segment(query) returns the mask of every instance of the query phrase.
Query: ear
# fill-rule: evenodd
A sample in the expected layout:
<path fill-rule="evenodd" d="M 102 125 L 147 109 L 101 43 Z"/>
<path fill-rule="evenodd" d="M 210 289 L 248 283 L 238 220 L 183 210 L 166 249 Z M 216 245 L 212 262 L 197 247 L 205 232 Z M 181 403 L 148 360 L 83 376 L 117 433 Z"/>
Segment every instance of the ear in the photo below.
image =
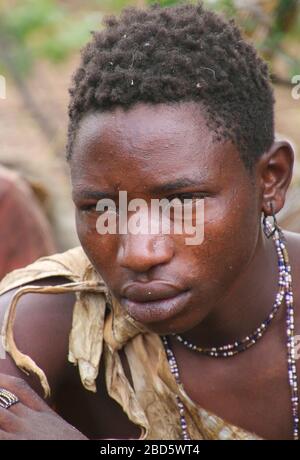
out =
<path fill-rule="evenodd" d="M 262 212 L 267 215 L 271 215 L 271 211 L 270 202 L 272 202 L 275 214 L 281 210 L 285 203 L 286 193 L 292 179 L 294 160 L 294 152 L 292 147 L 288 141 L 277 141 L 272 144 L 271 148 L 260 157 L 256 165 L 258 177 L 257 177 L 260 182 L 261 190 L 261 194 Z"/>

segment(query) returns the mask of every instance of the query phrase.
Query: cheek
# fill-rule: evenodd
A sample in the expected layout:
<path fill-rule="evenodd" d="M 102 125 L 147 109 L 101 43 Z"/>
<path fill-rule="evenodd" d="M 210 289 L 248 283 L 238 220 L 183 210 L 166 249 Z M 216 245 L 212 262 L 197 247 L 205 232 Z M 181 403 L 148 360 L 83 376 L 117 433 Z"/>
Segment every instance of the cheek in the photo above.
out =
<path fill-rule="evenodd" d="M 118 246 L 117 235 L 109 234 L 105 235 L 101 235 L 97 232 L 96 225 L 97 217 L 91 216 L 82 216 L 76 211 L 76 225 L 78 237 L 85 253 L 91 262 L 104 279 L 105 280 L 110 277 L 110 272 L 113 272 L 113 267 L 115 266 L 115 262 Z"/>
<path fill-rule="evenodd" d="M 212 203 L 205 215 L 204 228 L 204 240 L 199 246 L 186 246 L 182 241 L 179 258 L 184 261 L 183 265 L 188 268 L 186 271 L 199 295 L 211 296 L 213 298 L 221 296 L 232 284 L 239 276 L 244 267 L 248 264 L 254 254 L 259 234 L 260 223 L 258 210 L 254 199 L 250 204 L 245 200 L 245 206 L 241 206 L 240 203 L 235 205 L 223 202 Z"/>

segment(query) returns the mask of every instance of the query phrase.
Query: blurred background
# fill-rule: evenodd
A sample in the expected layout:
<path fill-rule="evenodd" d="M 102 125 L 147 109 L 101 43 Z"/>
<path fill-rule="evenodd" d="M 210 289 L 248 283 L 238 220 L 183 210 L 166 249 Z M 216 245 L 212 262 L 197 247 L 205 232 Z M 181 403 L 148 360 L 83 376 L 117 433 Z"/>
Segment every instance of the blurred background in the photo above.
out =
<path fill-rule="evenodd" d="M 143 7 L 154 2 L 150 0 L 6 0 L 0 0 L 0 73 L 5 79 L 0 79 L 0 179 L 0 279 L 8 271 L 31 262 L 39 256 L 65 250 L 78 244 L 76 236 L 67 165 L 65 161 L 65 148 L 67 128 L 68 89 L 72 74 L 79 63 L 79 49 L 90 39 L 90 31 L 100 28 L 103 15 L 111 13 L 119 14 L 123 7 L 130 5 Z M 300 0 L 203 0 L 208 7 L 235 18 L 248 40 L 252 41 L 271 68 L 276 100 L 276 136 L 286 138 L 293 144 L 297 157 L 292 184 L 286 205 L 279 215 L 279 219 L 284 228 L 300 232 L 300 46 Z M 156 1 L 165 7 L 179 2 L 173 0 Z"/>

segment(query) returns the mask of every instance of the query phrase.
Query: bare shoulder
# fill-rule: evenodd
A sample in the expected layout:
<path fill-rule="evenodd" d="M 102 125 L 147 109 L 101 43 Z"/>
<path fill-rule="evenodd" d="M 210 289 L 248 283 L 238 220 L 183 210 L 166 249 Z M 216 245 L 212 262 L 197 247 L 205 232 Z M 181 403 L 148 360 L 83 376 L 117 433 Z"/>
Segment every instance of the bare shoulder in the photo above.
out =
<path fill-rule="evenodd" d="M 21 351 L 32 358 L 36 363 L 45 373 L 48 379 L 53 395 L 62 382 L 67 371 L 68 339 L 72 323 L 72 315 L 75 298 L 74 293 L 53 294 L 29 293 L 21 297 L 18 303 L 14 330 L 16 344 Z M 41 396 L 43 396 L 43 392 L 38 380 L 35 376 L 28 376 L 19 369 L 17 367 L 9 355 L 6 352 L 4 359 L 0 359 L 0 373 L 12 375 L 24 379 Z M 16 289 L 13 289 L 0 296 L 0 327 L 2 327 L 4 316 Z M 29 284 L 42 285 L 50 284 L 53 285 L 66 283 L 70 280 L 61 277 L 38 280 Z"/>
<path fill-rule="evenodd" d="M 31 357 L 46 374 L 51 388 L 51 398 L 47 401 L 63 419 L 70 423 L 91 439 L 122 438 L 138 438 L 140 434 L 140 429 L 130 421 L 119 404 L 108 395 L 106 389 L 105 374 L 102 368 L 97 380 L 97 394 L 85 390 L 80 380 L 78 369 L 68 362 L 69 336 L 72 325 L 72 320 L 75 297 L 73 293 L 57 294 L 28 293 L 21 298 L 18 303 L 15 325 L 15 339 L 18 347 L 22 352 Z M 0 374 L 6 374 L 21 378 L 27 382 L 39 396 L 44 397 L 40 383 L 35 376 L 28 376 L 18 369 L 10 356 L 6 354 L 4 359 L 0 359 Z M 0 297 L 0 328 L 1 328 L 6 310 L 16 289 L 12 289 Z M 42 285 L 55 285 L 69 282 L 69 280 L 61 277 L 57 278 L 52 277 L 29 284 Z M 122 353 L 121 359 L 127 376 L 131 379 L 128 363 Z M 106 417 L 109 412 L 110 417 Z"/>

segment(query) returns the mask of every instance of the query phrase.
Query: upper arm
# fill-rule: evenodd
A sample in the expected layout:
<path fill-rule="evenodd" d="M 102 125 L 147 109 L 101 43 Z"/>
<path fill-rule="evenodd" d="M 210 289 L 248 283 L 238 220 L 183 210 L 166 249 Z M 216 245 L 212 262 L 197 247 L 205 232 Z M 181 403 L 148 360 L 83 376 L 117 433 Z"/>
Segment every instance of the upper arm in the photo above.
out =
<path fill-rule="evenodd" d="M 14 328 L 14 336 L 17 347 L 23 353 L 31 357 L 36 363 L 45 373 L 49 383 L 53 397 L 55 390 L 63 380 L 67 367 L 68 347 L 69 333 L 71 329 L 72 321 L 72 315 L 75 298 L 73 293 L 54 294 L 40 293 L 28 293 L 21 297 L 17 304 Z M 22 371 L 18 369 L 11 357 L 6 353 L 4 359 L 0 359 L 0 373 L 7 374 L 23 378 L 40 396 L 44 397 L 42 388 L 37 377 L 33 375 L 28 376 Z M 2 329 L 3 319 L 16 288 L 0 296 L 0 327 Z M 68 282 L 67 279 L 49 278 L 29 283 L 39 285 L 53 285 L 64 282 Z"/>

